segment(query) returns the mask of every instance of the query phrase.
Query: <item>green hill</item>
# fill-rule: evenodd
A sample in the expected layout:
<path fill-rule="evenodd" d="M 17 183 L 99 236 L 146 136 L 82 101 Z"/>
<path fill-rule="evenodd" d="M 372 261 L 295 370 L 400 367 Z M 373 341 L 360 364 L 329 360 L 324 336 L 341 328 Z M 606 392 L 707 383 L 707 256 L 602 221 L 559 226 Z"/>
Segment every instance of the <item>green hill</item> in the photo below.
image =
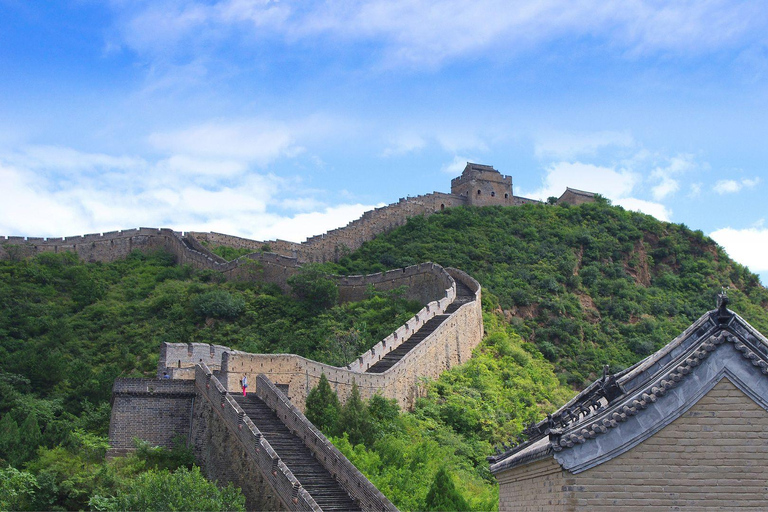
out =
<path fill-rule="evenodd" d="M 768 293 L 756 276 L 732 261 L 714 242 L 698 231 L 599 202 L 576 207 L 535 205 L 517 207 L 453 208 L 426 218 L 418 217 L 322 270 L 335 273 L 368 273 L 428 261 L 465 270 L 482 284 L 487 336 L 469 363 L 448 372 L 430 385 L 412 413 L 399 413 L 391 403 L 369 404 L 363 427 L 338 424 L 327 430 L 349 457 L 403 510 L 427 509 L 431 488 L 450 488 L 450 477 L 473 509 L 493 509 L 496 489 L 484 458 L 495 444 L 519 433 L 524 425 L 563 403 L 578 388 L 596 377 L 606 363 L 614 372 L 633 363 L 669 341 L 703 313 L 715 307 L 715 294 L 726 286 L 733 309 L 761 331 L 768 332 Z M 291 352 L 333 364 L 343 364 L 384 337 L 419 308 L 394 294 L 372 295 L 363 302 L 318 308 L 317 303 L 292 299 L 268 284 L 225 282 L 219 274 L 175 265 L 167 253 L 133 254 L 127 260 L 106 264 L 82 263 L 71 255 L 43 254 L 27 261 L 0 261 L 0 464 L 28 470 L 36 486 L 36 498 L 18 502 L 17 508 L 85 507 L 92 495 L 104 496 L 132 486 L 137 474 L 158 461 L 145 450 L 131 462 L 104 462 L 100 457 L 109 420 L 109 394 L 114 377 L 153 375 L 161 341 L 217 343 L 252 352 Z M 182 455 L 165 454 L 166 460 L 186 460 Z"/>
<path fill-rule="evenodd" d="M 335 272 L 364 273 L 426 261 L 463 269 L 482 284 L 484 310 L 500 313 L 522 338 L 533 343 L 546 358 L 554 363 L 561 380 L 577 388 L 598 376 L 603 364 L 611 364 L 614 371 L 630 365 L 667 343 L 704 312 L 715 308 L 716 294 L 727 287 L 733 309 L 760 330 L 768 331 L 768 293 L 755 274 L 729 259 L 723 250 L 700 231 L 692 231 L 684 225 L 661 222 L 650 216 L 611 206 L 602 201 L 577 207 L 534 205 L 518 207 L 453 208 L 429 217 L 412 218 L 407 225 L 366 244 L 360 250 L 342 259 Z"/>

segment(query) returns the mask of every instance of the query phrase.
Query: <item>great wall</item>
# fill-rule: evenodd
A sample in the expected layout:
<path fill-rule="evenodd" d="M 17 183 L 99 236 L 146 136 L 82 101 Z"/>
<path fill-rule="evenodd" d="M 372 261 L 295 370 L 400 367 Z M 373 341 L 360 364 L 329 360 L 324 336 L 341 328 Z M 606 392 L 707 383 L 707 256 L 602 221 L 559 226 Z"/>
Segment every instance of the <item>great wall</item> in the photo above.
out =
<path fill-rule="evenodd" d="M 345 495 L 350 500 L 340 509 L 397 510 L 301 413 L 308 393 L 324 373 L 343 402 L 356 383 L 365 399 L 378 393 L 408 408 L 418 396 L 423 379 L 437 378 L 442 372 L 469 359 L 483 335 L 480 285 L 463 271 L 426 263 L 368 276 L 336 276 L 340 301 L 360 300 L 370 286 L 381 291 L 405 286 L 407 297 L 421 301 L 425 307 L 400 328 L 342 369 L 290 354 L 250 354 L 219 345 L 166 343 L 161 347 L 156 379 L 119 379 L 114 383 L 109 440 L 113 456 L 132 450 L 134 437 L 168 447 L 177 435 L 185 436 L 194 451 L 196 459 L 210 478 L 242 487 L 249 510 L 334 510 Z M 112 261 L 127 257 L 132 251 L 162 249 L 174 255 L 178 264 L 219 271 L 228 279 L 270 282 L 289 292 L 288 279 L 299 271 L 302 263 L 334 261 L 382 233 L 404 224 L 410 216 L 427 215 L 457 206 L 516 205 L 539 202 L 512 195 L 512 179 L 487 166 L 469 163 L 461 176 L 452 180 L 451 194 L 437 193 L 405 198 L 396 203 L 368 212 L 346 226 L 298 243 L 277 240 L 265 242 L 214 233 L 179 232 L 168 229 L 145 228 L 62 238 L 0 237 L 0 259 L 20 259 L 44 252 L 73 252 L 85 261 Z M 229 262 L 210 252 L 210 244 L 251 249 L 255 252 Z M 593 194 L 568 188 L 558 201 L 573 204 L 595 200 Z M 233 397 L 244 375 L 256 386 L 245 400 Z"/>

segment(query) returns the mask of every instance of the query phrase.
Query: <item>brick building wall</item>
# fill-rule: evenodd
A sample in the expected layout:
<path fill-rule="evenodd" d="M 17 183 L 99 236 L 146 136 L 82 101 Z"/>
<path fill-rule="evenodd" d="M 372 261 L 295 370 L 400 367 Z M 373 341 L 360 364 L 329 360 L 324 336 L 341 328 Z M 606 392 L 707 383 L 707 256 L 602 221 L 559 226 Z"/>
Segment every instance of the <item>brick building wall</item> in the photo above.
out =
<path fill-rule="evenodd" d="M 725 377 L 685 413 L 661 430 L 632 449 L 598 466 L 574 475 L 562 470 L 552 458 L 511 469 L 499 475 L 500 489 L 500 511 L 564 510 L 569 511 L 660 510 L 714 511 L 719 510 L 765 510 L 768 498 L 768 413 Z M 542 480 L 531 476 L 537 471 L 546 476 Z"/>
<path fill-rule="evenodd" d="M 568 486 L 573 484 L 573 476 L 562 470 L 559 464 L 552 458 L 548 458 L 515 468 L 498 476 L 499 488 L 499 512 L 563 512 L 573 510 L 573 501 L 568 490 Z"/>
<path fill-rule="evenodd" d="M 171 447 L 175 437 L 180 435 L 186 438 L 189 434 L 192 410 L 195 395 L 193 382 L 177 380 L 131 379 L 117 379 L 113 385 L 112 406 L 109 435 L 110 455 L 115 455 L 135 449 L 133 438 L 137 438 L 147 441 L 154 446 Z"/>

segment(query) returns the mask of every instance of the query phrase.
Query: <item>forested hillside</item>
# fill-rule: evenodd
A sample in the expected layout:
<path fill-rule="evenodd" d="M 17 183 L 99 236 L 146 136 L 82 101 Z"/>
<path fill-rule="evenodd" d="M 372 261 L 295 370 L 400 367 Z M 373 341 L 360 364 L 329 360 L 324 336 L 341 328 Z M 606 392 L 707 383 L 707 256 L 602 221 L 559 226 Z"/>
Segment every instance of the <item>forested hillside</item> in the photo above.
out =
<path fill-rule="evenodd" d="M 546 358 L 553 362 L 562 381 L 577 388 L 594 379 L 604 364 L 611 364 L 614 371 L 632 364 L 667 343 L 703 313 L 715 308 L 716 294 L 727 287 L 732 309 L 763 332 L 768 332 L 768 293 L 755 274 L 733 261 L 709 238 L 680 224 L 663 223 L 650 216 L 613 207 L 602 201 L 576 207 L 536 205 L 517 207 L 454 208 L 429 217 L 412 218 L 407 225 L 366 244 L 360 250 L 342 259 L 335 272 L 362 273 L 427 261 L 463 269 L 482 284 L 484 310 L 500 312 L 522 338 L 533 343 Z"/>
<path fill-rule="evenodd" d="M 126 260 L 108 264 L 79 263 L 72 255 L 44 254 L 28 261 L 0 261 L 0 469 L 0 496 L 9 496 L 0 509 L 149 508 L 133 499 L 154 481 L 173 478 L 192 487 L 202 486 L 184 449 L 171 452 L 144 448 L 134 457 L 108 463 L 103 460 L 111 384 L 116 377 L 154 375 L 160 342 L 208 342 L 254 352 L 290 352 L 333 364 L 344 364 L 392 331 L 420 307 L 393 294 L 371 296 L 360 303 L 336 305 L 333 284 L 321 273 L 368 273 L 428 261 L 462 269 L 482 283 L 487 336 L 471 361 L 430 384 L 410 414 L 384 399 L 320 408 L 328 413 L 316 421 L 391 500 L 403 510 L 439 509 L 446 506 L 436 496 L 455 493 L 454 508 L 494 509 L 497 492 L 485 460 L 493 445 L 519 433 L 525 424 L 554 409 L 609 364 L 613 372 L 630 365 L 671 340 L 704 312 L 714 308 L 716 293 L 727 287 L 732 308 L 760 331 L 768 333 L 768 293 L 755 276 L 733 261 L 703 233 L 600 202 L 577 207 L 534 205 L 518 207 L 453 208 L 426 218 L 418 217 L 333 264 L 309 268 L 293 283 L 304 299 L 290 298 L 271 285 L 225 282 L 219 274 L 175 265 L 167 253 L 133 254 Z M 225 509 L 239 506 L 236 493 L 229 491 L 213 500 Z M 331 396 L 311 398 L 333 404 Z M 198 502 L 197 507 L 214 509 L 214 505 Z"/>

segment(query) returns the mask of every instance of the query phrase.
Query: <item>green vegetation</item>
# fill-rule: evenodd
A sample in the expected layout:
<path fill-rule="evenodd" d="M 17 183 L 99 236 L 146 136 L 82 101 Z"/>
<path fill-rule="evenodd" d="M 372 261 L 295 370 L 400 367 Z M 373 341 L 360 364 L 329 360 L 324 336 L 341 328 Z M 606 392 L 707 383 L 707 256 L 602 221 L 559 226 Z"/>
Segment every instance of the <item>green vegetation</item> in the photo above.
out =
<path fill-rule="evenodd" d="M 715 294 L 728 287 L 731 307 L 762 332 L 768 332 L 768 292 L 746 268 L 734 262 L 709 238 L 682 225 L 661 222 L 650 216 L 613 207 L 604 200 L 575 207 L 564 206 L 528 205 L 518 207 L 452 208 L 426 218 L 411 218 L 405 226 L 377 238 L 330 268 L 336 273 L 365 273 L 428 261 L 465 270 L 483 285 L 483 308 L 503 314 L 523 338 L 533 342 L 541 353 L 554 363 L 561 381 L 577 388 L 595 379 L 606 362 L 614 371 L 628 366 L 667 343 L 703 313 L 715 308 Z"/>
<path fill-rule="evenodd" d="M 235 248 L 221 245 L 217 245 L 212 247 L 208 247 L 213 253 L 228 261 L 233 260 L 245 255 L 250 254 L 257 251 L 247 248 Z"/>
<path fill-rule="evenodd" d="M 110 480 L 94 480 L 104 466 L 103 455 L 97 463 L 78 460 L 90 435 L 102 440 L 105 450 L 110 411 L 109 400 L 114 378 L 154 376 L 161 342 L 196 342 L 217 343 L 252 352 L 287 352 L 342 366 L 389 334 L 419 310 L 421 305 L 402 298 L 402 290 L 381 294 L 371 291 L 365 300 L 338 305 L 335 299 L 309 305 L 282 293 L 273 285 L 226 282 L 220 274 L 176 265 L 170 255 L 160 252 L 151 254 L 133 253 L 126 260 L 105 264 L 80 262 L 75 255 L 46 253 L 26 261 L 0 261 L 0 467 L 26 468 L 39 485 L 32 508 L 87 508 L 88 499 L 98 488 L 110 489 Z M 313 285 L 315 274 L 301 274 L 302 285 L 316 288 L 329 295 L 336 291 L 334 283 L 320 275 L 320 285 Z M 29 488 L 21 485 L 29 480 L 14 474 L 9 480 L 22 482 L 15 487 L 13 503 L 26 503 Z"/>
<path fill-rule="evenodd" d="M 154 447 L 139 442 L 137 452 L 126 457 L 108 461 L 103 460 L 107 445 L 106 438 L 76 431 L 71 444 L 50 449 L 40 447 L 38 457 L 22 471 L 12 467 L 0 468 L 0 510 L 164 510 L 244 510 L 244 498 L 239 490 L 230 486 L 222 489 L 205 479 L 197 468 L 192 466 L 192 453 L 183 446 L 183 441 L 171 450 Z"/>
<path fill-rule="evenodd" d="M 497 488 L 484 457 L 491 454 L 493 445 L 519 433 L 525 425 L 565 402 L 572 394 L 571 390 L 561 385 L 554 373 L 552 364 L 542 357 L 533 344 L 523 341 L 499 315 L 485 314 L 485 326 L 489 334 L 477 349 L 468 363 L 444 373 L 439 379 L 428 384 L 423 397 L 418 399 L 412 413 L 400 412 L 395 401 L 376 396 L 366 403 L 354 397 L 341 406 L 324 378 L 306 399 L 307 415 L 362 472 L 403 511 L 443 510 L 434 492 L 430 499 L 430 489 L 454 485 L 456 510 L 495 510 L 498 501 Z M 447 478 L 448 473 L 458 478 Z"/>
<path fill-rule="evenodd" d="M 426 384 L 411 413 L 400 412 L 395 403 L 377 396 L 367 402 L 355 398 L 340 406 L 326 381 L 310 394 L 306 413 L 402 511 L 449 507 L 437 498 L 450 495 L 455 509 L 494 510 L 498 494 L 485 459 L 495 445 L 565 402 L 577 388 L 596 377 L 607 362 L 613 372 L 632 364 L 669 341 L 714 305 L 716 293 L 728 286 L 732 308 L 762 332 L 768 332 L 768 292 L 747 269 L 731 261 L 715 243 L 700 232 L 598 202 L 577 207 L 533 205 L 511 208 L 453 208 L 426 218 L 420 217 L 346 255 L 338 264 L 311 266 L 290 281 L 297 299 L 284 295 L 274 285 L 227 282 L 220 273 L 175 265 L 170 254 L 132 254 L 126 260 L 103 264 L 79 262 L 72 254 L 42 254 L 29 260 L 0 262 L 0 509 L 25 509 L 224 508 L 240 509 L 240 498 L 225 489 L 217 496 L 200 478 L 182 446 L 168 452 L 141 445 L 136 455 L 108 462 L 104 460 L 111 385 L 116 377 L 154 375 L 160 342 L 212 342 L 251 352 L 291 353 L 342 366 L 386 336 L 421 307 L 402 298 L 402 292 L 372 293 L 362 302 L 337 305 L 338 290 L 325 273 L 368 273 L 429 261 L 460 268 L 482 284 L 486 337 L 469 362 Z M 196 503 L 161 501 L 172 494 L 137 502 L 146 490 L 172 484 L 189 490 L 176 498 L 194 497 Z M 214 248 L 228 260 L 239 255 Z"/>

